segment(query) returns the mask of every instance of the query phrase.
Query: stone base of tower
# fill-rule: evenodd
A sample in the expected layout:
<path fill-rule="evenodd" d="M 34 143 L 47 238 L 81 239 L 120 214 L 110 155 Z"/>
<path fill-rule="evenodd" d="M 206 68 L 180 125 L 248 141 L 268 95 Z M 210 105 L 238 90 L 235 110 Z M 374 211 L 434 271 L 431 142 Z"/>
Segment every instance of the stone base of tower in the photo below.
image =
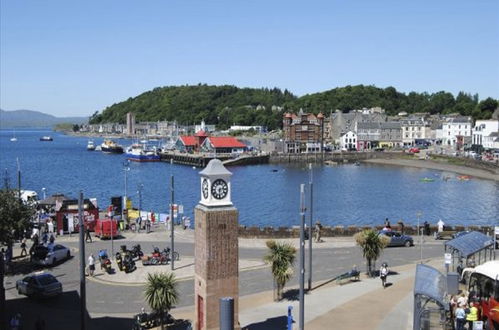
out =
<path fill-rule="evenodd" d="M 238 293 L 239 289 L 238 278 L 238 232 L 239 228 L 237 208 L 232 207 L 225 207 L 209 208 L 199 204 L 195 209 L 195 274 L 194 278 L 195 294 L 195 330 L 211 330 L 220 329 L 220 298 L 229 297 L 234 298 L 234 329 L 240 329 L 238 317 Z"/>

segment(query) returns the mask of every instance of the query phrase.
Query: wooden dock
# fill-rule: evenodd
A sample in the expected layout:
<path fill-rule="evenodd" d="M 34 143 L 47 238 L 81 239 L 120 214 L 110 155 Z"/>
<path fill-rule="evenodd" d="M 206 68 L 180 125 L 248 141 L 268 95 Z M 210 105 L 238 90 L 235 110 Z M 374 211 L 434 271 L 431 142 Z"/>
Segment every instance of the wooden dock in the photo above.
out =
<path fill-rule="evenodd" d="M 172 163 L 200 167 L 202 168 L 206 166 L 210 160 L 215 159 L 215 158 L 221 160 L 225 166 L 246 165 L 269 163 L 269 155 L 241 155 L 235 159 L 231 154 L 198 153 L 194 154 L 174 152 L 163 152 L 165 153 L 160 153 L 161 161 L 168 162 L 174 161 Z"/>

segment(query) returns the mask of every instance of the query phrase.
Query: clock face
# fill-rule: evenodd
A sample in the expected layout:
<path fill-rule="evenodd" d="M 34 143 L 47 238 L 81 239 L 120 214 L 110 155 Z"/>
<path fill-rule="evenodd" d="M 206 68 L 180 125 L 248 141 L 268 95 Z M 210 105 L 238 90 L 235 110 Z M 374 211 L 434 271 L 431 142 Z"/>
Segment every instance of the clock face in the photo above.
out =
<path fill-rule="evenodd" d="M 208 198 L 209 189 L 208 187 L 208 183 L 207 179 L 203 179 L 202 184 L 202 190 L 203 198 L 206 199 Z"/>
<path fill-rule="evenodd" d="M 211 189 L 211 193 L 215 199 L 219 199 L 220 200 L 226 197 L 228 192 L 228 187 L 227 183 L 223 180 L 222 179 L 218 179 L 213 182 Z"/>

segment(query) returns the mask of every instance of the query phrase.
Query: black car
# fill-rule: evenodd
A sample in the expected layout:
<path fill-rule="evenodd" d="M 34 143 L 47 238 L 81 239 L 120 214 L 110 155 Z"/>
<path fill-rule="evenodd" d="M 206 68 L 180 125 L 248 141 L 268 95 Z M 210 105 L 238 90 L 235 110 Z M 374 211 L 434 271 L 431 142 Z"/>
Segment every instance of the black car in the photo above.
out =
<path fill-rule="evenodd" d="M 28 276 L 16 282 L 16 288 L 19 294 L 23 294 L 28 296 L 47 297 L 51 297 L 59 295 L 62 293 L 62 285 L 53 275 L 45 273 L 40 274 L 36 274 Z"/>

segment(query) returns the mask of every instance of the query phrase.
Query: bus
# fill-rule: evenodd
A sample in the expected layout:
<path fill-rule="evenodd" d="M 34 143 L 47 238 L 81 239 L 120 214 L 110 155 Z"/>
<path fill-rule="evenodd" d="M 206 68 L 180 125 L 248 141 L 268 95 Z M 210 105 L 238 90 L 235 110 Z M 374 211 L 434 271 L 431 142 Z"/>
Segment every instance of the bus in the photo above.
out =
<path fill-rule="evenodd" d="M 479 266 L 475 267 L 474 271 L 470 276 L 469 285 L 468 289 L 470 293 L 474 292 L 480 304 L 482 319 L 484 322 L 484 329 L 493 330 L 499 330 L 499 260 L 487 262 Z"/>

